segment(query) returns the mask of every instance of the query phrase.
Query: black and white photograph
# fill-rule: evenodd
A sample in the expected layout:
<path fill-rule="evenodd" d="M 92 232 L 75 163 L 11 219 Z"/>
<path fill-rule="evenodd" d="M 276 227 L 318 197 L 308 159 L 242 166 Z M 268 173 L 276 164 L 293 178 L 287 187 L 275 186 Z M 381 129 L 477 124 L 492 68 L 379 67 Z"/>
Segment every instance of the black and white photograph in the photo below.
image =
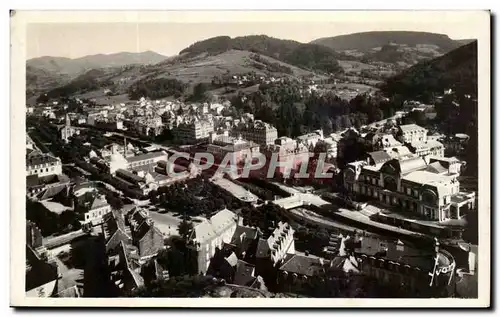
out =
<path fill-rule="evenodd" d="M 222 307 L 375 306 L 486 307 L 490 306 L 490 11 L 232 11 L 121 12 L 19 11 L 11 13 L 12 78 L 11 155 L 11 219 L 11 306 L 132 306 L 187 306 Z"/>

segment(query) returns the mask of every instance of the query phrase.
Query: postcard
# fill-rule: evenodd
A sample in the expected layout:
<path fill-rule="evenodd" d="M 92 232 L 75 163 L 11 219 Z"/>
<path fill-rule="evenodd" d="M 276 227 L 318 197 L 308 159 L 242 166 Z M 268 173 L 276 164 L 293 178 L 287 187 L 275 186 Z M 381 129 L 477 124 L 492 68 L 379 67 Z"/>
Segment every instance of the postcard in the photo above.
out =
<path fill-rule="evenodd" d="M 11 306 L 172 307 L 489 307 L 491 266 L 490 161 L 490 11 L 33 11 L 11 10 Z"/>

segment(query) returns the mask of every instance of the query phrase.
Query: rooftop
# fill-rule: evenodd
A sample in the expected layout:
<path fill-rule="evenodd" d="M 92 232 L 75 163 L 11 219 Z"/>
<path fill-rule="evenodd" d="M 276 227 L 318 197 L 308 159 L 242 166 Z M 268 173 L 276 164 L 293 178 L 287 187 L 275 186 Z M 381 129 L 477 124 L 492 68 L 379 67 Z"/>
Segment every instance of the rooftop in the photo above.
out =
<path fill-rule="evenodd" d="M 145 160 L 163 157 L 166 157 L 168 153 L 161 151 L 158 152 L 151 152 L 131 157 L 127 157 L 126 160 L 130 163 L 137 162 Z"/>
<path fill-rule="evenodd" d="M 400 128 L 403 132 L 416 131 L 426 131 L 426 129 L 415 124 L 409 124 L 405 125 L 401 125 Z"/>
<path fill-rule="evenodd" d="M 285 259 L 283 265 L 279 269 L 279 270 L 300 275 L 311 277 L 321 272 L 324 268 L 321 262 L 320 258 L 313 256 L 308 256 L 296 254 L 289 254 Z"/>
<path fill-rule="evenodd" d="M 209 219 L 205 220 L 198 224 L 193 228 L 193 232 L 191 238 L 197 242 L 201 242 L 208 241 L 216 237 L 223 232 L 232 225 L 236 225 L 236 214 L 231 211 L 227 209 L 223 209 L 217 213 Z"/>
<path fill-rule="evenodd" d="M 427 171 L 415 171 L 404 176 L 403 179 L 406 180 L 421 184 L 436 185 L 434 186 L 441 185 L 446 185 L 452 182 L 452 177 L 444 175 L 442 175 Z"/>
<path fill-rule="evenodd" d="M 377 258 L 402 264 L 420 268 L 422 270 L 433 270 L 435 252 L 433 248 L 426 250 L 422 249 L 418 249 L 399 240 L 394 242 L 372 237 L 362 237 L 357 244 L 352 240 L 347 242 L 346 245 L 349 248 L 353 248 L 356 253 L 363 254 Z"/>

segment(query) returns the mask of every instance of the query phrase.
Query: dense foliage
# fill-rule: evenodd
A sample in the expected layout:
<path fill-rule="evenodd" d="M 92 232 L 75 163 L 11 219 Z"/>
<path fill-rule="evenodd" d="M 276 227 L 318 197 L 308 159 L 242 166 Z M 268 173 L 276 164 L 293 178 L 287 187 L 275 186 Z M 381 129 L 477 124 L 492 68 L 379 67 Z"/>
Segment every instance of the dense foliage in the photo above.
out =
<path fill-rule="evenodd" d="M 433 95 L 442 94 L 445 89 L 452 89 L 463 94 L 469 94 L 473 96 L 477 96 L 477 40 L 435 59 L 422 62 L 388 79 L 381 89 L 388 95 L 400 94 L 409 99 L 419 99 L 424 102 L 430 102 L 434 99 Z"/>
<path fill-rule="evenodd" d="M 173 96 L 177 98 L 183 95 L 186 89 L 186 85 L 180 81 L 175 79 L 165 78 L 156 78 L 158 79 L 142 80 L 135 83 L 129 87 L 128 92 L 130 99 L 134 100 L 138 100 L 142 97 L 153 99 L 159 99 L 167 97 Z"/>
<path fill-rule="evenodd" d="M 380 47 L 389 43 L 407 44 L 409 46 L 415 46 L 418 44 L 430 44 L 437 45 L 444 52 L 457 48 L 460 44 L 456 41 L 451 40 L 447 35 L 424 32 L 402 31 L 373 31 L 371 32 L 366 32 L 343 35 L 333 37 L 321 38 L 313 41 L 312 43 L 320 44 L 331 48 L 335 50 L 349 50 L 356 49 L 360 51 L 366 51 L 376 47 Z"/>
<path fill-rule="evenodd" d="M 74 79 L 68 83 L 62 86 L 56 88 L 49 91 L 45 94 L 40 96 L 37 100 L 37 102 L 43 102 L 49 99 L 55 99 L 64 97 L 68 97 L 72 96 L 76 94 L 81 94 L 102 88 L 111 87 L 114 85 L 113 81 L 103 78 L 103 71 L 99 70 L 90 70 L 84 74 Z"/>
<path fill-rule="evenodd" d="M 199 177 L 182 183 L 176 183 L 167 187 L 161 187 L 156 191 L 151 191 L 148 195 L 152 203 L 159 204 L 166 209 L 193 217 L 200 215 L 210 216 L 215 212 L 227 208 L 231 210 L 235 210 L 241 207 L 243 203 L 228 192 L 204 178 Z"/>
<path fill-rule="evenodd" d="M 296 137 L 302 134 L 321 128 L 325 135 L 351 127 L 359 128 L 363 125 L 394 115 L 396 110 L 400 108 L 403 100 L 393 99 L 387 99 L 377 93 L 368 93 L 360 95 L 349 101 L 339 98 L 334 92 L 328 91 L 320 94 L 315 92 L 309 93 L 302 90 L 300 84 L 290 81 L 285 81 L 284 83 L 266 84 L 261 84 L 258 91 L 245 94 L 241 92 L 231 100 L 235 112 L 249 112 L 254 114 L 256 119 L 262 120 L 275 126 L 280 136 Z"/>
<path fill-rule="evenodd" d="M 471 136 L 466 149 L 467 173 L 471 175 L 477 175 L 478 135 L 478 112 L 477 93 L 478 87 L 477 80 L 478 76 L 477 63 L 477 40 L 433 60 L 420 63 L 387 80 L 381 88 L 386 95 L 394 99 L 415 99 L 425 103 L 434 103 L 437 114 L 435 122 L 439 122 L 440 130 L 449 135 L 457 133 L 465 133 Z M 412 120 L 426 126 L 426 122 L 422 119 L 421 114 L 414 114 Z M 452 89 L 451 94 L 444 94 L 444 90 Z"/>
<path fill-rule="evenodd" d="M 262 70 L 265 70 L 271 72 L 290 74 L 294 74 L 291 68 L 289 67 L 276 62 L 272 62 L 258 54 L 251 54 L 249 58 L 253 61 L 252 64 L 255 68 Z"/>
<path fill-rule="evenodd" d="M 34 222 L 41 231 L 43 237 L 54 235 L 59 235 L 80 229 L 81 225 L 75 212 L 71 210 L 66 210 L 59 214 L 50 211 L 40 203 L 26 199 L 26 219 Z"/>

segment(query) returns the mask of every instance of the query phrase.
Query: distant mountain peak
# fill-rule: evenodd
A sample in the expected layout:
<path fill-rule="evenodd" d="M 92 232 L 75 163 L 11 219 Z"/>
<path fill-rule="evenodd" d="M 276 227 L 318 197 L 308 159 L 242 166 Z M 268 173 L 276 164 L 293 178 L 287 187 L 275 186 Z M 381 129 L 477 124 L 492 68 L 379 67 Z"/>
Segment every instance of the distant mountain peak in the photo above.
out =
<path fill-rule="evenodd" d="M 29 59 L 27 62 L 27 66 L 31 66 L 42 70 L 75 76 L 84 72 L 89 69 L 93 69 L 124 66 L 132 64 L 156 64 L 168 58 L 151 50 L 143 52 L 121 52 L 105 54 L 101 53 L 72 59 L 64 57 L 58 57 L 46 56 Z"/>

